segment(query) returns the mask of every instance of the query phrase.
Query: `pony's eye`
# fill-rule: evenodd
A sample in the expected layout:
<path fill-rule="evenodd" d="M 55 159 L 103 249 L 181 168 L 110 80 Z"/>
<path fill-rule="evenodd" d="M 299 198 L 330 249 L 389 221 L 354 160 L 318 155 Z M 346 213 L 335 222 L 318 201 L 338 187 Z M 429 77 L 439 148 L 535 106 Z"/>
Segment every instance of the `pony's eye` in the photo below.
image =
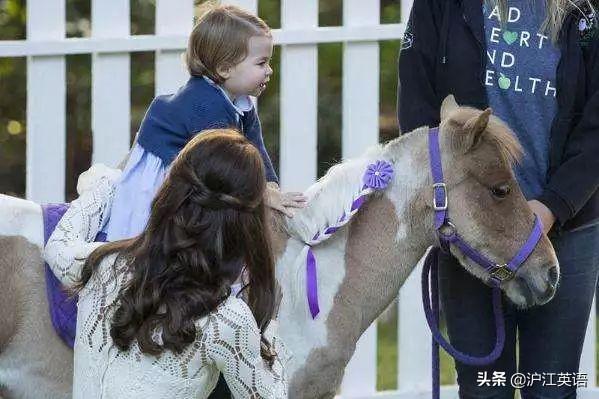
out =
<path fill-rule="evenodd" d="M 500 184 L 502 185 L 498 185 L 491 188 L 491 192 L 493 196 L 499 199 L 502 199 L 506 197 L 510 194 L 511 190 L 511 188 L 509 184 Z"/>

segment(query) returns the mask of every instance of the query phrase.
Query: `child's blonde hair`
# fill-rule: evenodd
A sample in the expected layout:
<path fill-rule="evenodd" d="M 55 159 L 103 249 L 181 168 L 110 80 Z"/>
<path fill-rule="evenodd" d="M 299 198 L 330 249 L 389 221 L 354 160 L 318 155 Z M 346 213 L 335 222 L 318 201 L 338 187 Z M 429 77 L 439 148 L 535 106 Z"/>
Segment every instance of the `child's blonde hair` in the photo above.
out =
<path fill-rule="evenodd" d="M 225 80 L 218 74 L 217 69 L 231 67 L 241 62 L 247 55 L 249 41 L 252 36 L 262 36 L 271 37 L 271 31 L 267 24 L 260 18 L 240 8 L 233 6 L 211 6 L 199 19 L 190 36 L 185 56 L 185 60 L 189 73 L 193 76 L 205 76 L 220 84 Z"/>

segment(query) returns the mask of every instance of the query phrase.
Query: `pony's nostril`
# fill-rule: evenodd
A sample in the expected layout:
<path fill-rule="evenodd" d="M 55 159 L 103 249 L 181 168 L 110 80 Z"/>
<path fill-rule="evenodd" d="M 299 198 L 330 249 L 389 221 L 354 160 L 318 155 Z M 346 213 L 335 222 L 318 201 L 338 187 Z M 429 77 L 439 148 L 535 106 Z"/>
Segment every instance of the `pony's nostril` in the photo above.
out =
<path fill-rule="evenodd" d="M 555 286 L 549 286 L 543 294 L 537 296 L 537 304 L 541 305 L 546 303 L 552 298 L 555 293 Z"/>
<path fill-rule="evenodd" d="M 559 277 L 558 267 L 554 266 L 549 270 L 549 282 L 552 287 L 555 287 L 557 284 Z"/>

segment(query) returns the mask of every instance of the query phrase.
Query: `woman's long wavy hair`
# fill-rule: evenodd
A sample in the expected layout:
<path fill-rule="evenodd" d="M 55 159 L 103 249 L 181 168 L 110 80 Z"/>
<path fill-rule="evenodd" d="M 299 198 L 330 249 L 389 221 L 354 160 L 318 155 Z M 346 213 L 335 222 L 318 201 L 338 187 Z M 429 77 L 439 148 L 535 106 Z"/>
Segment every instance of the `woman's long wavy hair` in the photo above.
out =
<path fill-rule="evenodd" d="M 112 338 L 118 349 L 127 350 L 135 339 L 143 353 L 156 355 L 167 349 L 179 353 L 198 337 L 194 322 L 214 311 L 231 293 L 230 285 L 237 279 L 245 265 L 248 281 L 243 291 L 247 298 L 247 302 L 262 333 L 266 328 L 275 310 L 275 291 L 274 262 L 269 241 L 269 232 L 263 199 L 266 182 L 264 169 L 259 152 L 245 137 L 233 130 L 210 130 L 197 135 L 182 151 L 173 163 L 167 178 L 154 199 L 148 224 L 144 232 L 136 238 L 109 243 L 98 248 L 86 259 L 79 288 L 87 283 L 103 258 L 112 253 L 119 253 L 118 258 L 125 259 L 126 271 L 132 276 L 120 290 L 110 332 Z M 274 356 L 271 345 L 262 337 L 262 357 L 271 363 Z M 151 335 L 157 331 L 162 331 L 162 343 L 155 342 Z"/>
<path fill-rule="evenodd" d="M 579 14 L 579 18 L 587 18 L 589 13 L 598 13 L 599 2 L 596 0 L 546 0 L 547 4 L 547 15 L 541 30 L 548 34 L 555 44 L 558 40 L 562 26 L 567 16 L 571 13 Z M 508 0 L 485 0 L 493 6 L 498 6 L 500 15 L 507 15 L 508 9 Z M 541 1 L 539 0 L 529 0 L 532 1 Z"/>

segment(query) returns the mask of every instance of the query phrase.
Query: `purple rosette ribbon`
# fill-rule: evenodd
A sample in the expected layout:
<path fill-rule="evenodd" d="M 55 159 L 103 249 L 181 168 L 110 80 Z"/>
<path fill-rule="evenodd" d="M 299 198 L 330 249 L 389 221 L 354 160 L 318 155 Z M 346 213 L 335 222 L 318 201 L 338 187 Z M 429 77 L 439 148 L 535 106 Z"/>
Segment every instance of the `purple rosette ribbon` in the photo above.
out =
<path fill-rule="evenodd" d="M 374 164 L 369 164 L 363 177 L 363 182 L 364 186 L 370 188 L 374 190 L 381 190 L 386 188 L 390 182 L 393 176 L 394 171 L 392 165 L 386 161 L 382 160 L 377 160 Z"/>
<path fill-rule="evenodd" d="M 333 234 L 349 221 L 352 215 L 356 213 L 365 201 L 367 195 L 371 193 L 371 190 L 381 190 L 386 188 L 389 184 L 393 176 L 394 171 L 392 166 L 389 162 L 382 160 L 378 160 L 374 163 L 368 165 L 362 180 L 363 186 L 359 196 L 352 202 L 349 216 L 344 212 L 335 225 L 326 227 L 323 231 L 315 234 L 311 242 L 306 243 L 308 249 L 306 257 L 306 282 L 307 298 L 310 312 L 313 319 L 319 314 L 320 310 L 318 302 L 317 265 L 316 258 L 311 246 L 316 244 Z"/>

